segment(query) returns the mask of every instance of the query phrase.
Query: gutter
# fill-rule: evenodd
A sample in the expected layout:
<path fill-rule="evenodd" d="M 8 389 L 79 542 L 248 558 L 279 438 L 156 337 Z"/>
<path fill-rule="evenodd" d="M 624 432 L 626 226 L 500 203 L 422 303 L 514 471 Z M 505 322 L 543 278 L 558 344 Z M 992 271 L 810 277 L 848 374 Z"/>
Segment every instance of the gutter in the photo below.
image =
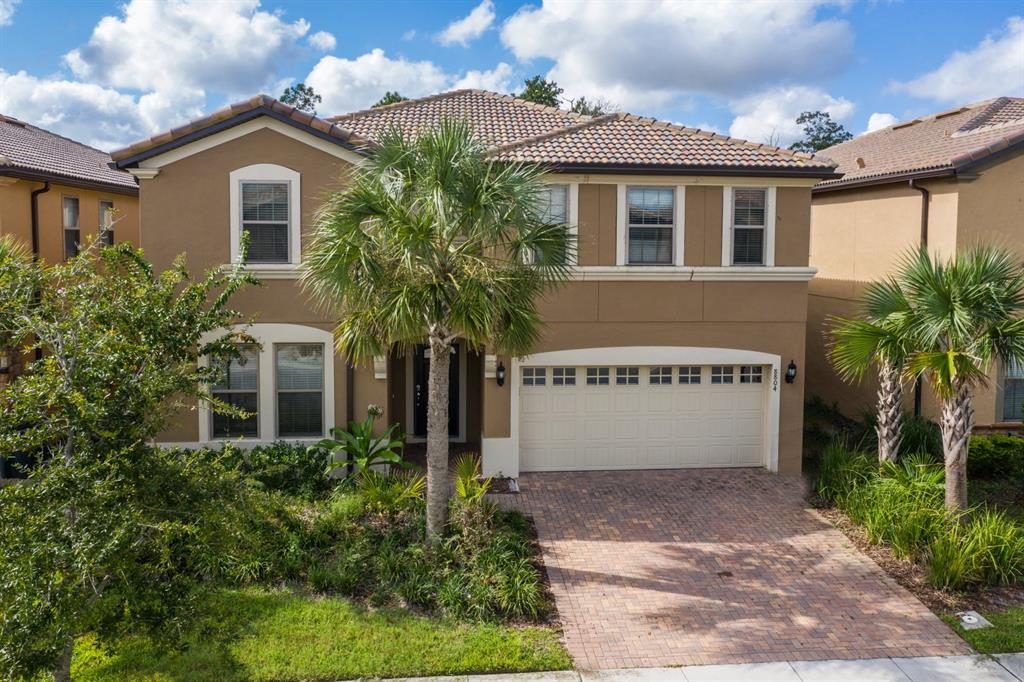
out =
<path fill-rule="evenodd" d="M 929 216 L 930 192 L 927 188 L 919 185 L 916 178 L 911 178 L 908 183 L 910 188 L 921 193 L 920 240 L 920 247 L 924 249 L 928 248 L 929 226 Z M 914 391 L 914 416 L 919 419 L 922 414 L 922 380 L 920 375 L 915 382 Z"/>
<path fill-rule="evenodd" d="M 36 171 L 29 169 L 6 167 L 0 167 L 0 177 L 12 177 L 32 181 L 58 184 L 76 188 L 96 190 L 112 193 L 131 196 L 139 196 L 138 187 L 89 180 L 47 172 Z"/>
<path fill-rule="evenodd" d="M 637 174 L 648 175 L 652 174 L 712 176 L 753 176 L 795 178 L 816 178 L 823 181 L 843 177 L 840 173 L 824 168 L 799 169 L 795 168 L 776 168 L 760 166 L 724 166 L 718 165 L 692 166 L 643 164 L 630 165 L 626 164 L 562 163 L 542 163 L 540 165 L 553 172 L 598 174 Z"/>

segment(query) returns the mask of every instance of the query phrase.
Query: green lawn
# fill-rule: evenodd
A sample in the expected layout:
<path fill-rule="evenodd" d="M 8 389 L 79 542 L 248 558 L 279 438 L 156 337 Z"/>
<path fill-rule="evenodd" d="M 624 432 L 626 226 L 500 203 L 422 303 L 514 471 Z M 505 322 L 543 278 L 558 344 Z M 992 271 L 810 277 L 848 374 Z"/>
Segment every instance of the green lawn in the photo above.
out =
<path fill-rule="evenodd" d="M 184 647 L 172 652 L 158 647 L 146 638 L 136 637 L 122 641 L 111 651 L 103 651 L 87 638 L 76 649 L 74 678 L 83 682 L 126 680 L 210 682 L 318 680 L 469 673 L 534 671 L 571 668 L 571 661 L 553 629 L 536 626 L 519 628 L 494 624 L 455 622 L 413 615 L 400 609 L 369 611 L 341 598 L 312 597 L 282 590 L 220 590 L 206 599 L 201 621 L 186 635 Z"/>
<path fill-rule="evenodd" d="M 970 631 L 964 630 L 959 626 L 955 617 L 944 617 L 947 622 L 978 651 L 985 654 L 1024 652 L 1024 608 L 1013 608 L 999 612 L 983 612 L 982 615 L 992 623 L 994 627 Z"/>

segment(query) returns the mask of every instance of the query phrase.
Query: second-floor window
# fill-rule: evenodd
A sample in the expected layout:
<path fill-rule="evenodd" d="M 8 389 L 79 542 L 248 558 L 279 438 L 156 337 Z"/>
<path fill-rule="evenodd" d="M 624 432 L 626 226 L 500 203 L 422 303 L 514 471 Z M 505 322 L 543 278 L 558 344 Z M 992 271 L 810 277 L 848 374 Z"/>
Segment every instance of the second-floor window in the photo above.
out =
<path fill-rule="evenodd" d="M 63 208 L 62 212 L 63 232 L 64 258 L 69 259 L 78 255 L 81 238 L 80 228 L 79 199 L 76 197 L 63 197 Z"/>
<path fill-rule="evenodd" d="M 732 265 L 764 265 L 767 225 L 767 190 L 763 188 L 744 188 L 738 187 L 733 189 L 732 222 Z"/>
<path fill-rule="evenodd" d="M 113 222 L 114 214 L 114 203 L 111 201 L 99 201 L 99 218 L 100 236 L 102 243 L 109 245 L 113 245 L 115 241 L 114 236 Z"/>
<path fill-rule="evenodd" d="M 673 237 L 675 226 L 675 192 L 673 187 L 630 187 L 626 189 L 627 205 L 626 215 L 627 225 L 627 263 L 634 265 L 671 265 L 673 261 Z"/>
<path fill-rule="evenodd" d="M 538 218 L 545 223 L 550 224 L 568 225 L 569 209 L 569 186 L 565 184 L 548 184 L 540 194 L 538 204 Z M 548 256 L 535 250 L 527 258 L 532 262 L 540 262 Z M 551 258 L 557 257 L 552 253 Z"/>
<path fill-rule="evenodd" d="M 241 182 L 242 231 L 249 235 L 249 249 L 247 263 L 288 263 L 290 250 L 289 239 L 290 230 L 289 187 L 288 182 L 245 181 Z"/>

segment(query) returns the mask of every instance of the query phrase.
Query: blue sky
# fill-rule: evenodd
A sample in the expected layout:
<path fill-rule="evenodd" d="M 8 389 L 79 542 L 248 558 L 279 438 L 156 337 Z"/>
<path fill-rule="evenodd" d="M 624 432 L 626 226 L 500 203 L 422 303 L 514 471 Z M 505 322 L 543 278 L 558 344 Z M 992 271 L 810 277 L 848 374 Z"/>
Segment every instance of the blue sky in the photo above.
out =
<path fill-rule="evenodd" d="M 826 109 L 854 133 L 997 95 L 1024 95 L 1024 6 L 1019 2 L 661 2 L 638 0 L 545 3 L 497 0 L 436 2 L 304 2 L 297 0 L 126 0 L 122 2 L 43 0 L 0 0 L 0 111 L 109 150 L 261 91 L 276 95 L 291 82 L 306 81 L 325 97 L 318 113 L 326 115 L 367 107 L 388 89 L 413 97 L 456 87 L 478 87 L 505 92 L 518 91 L 524 78 L 538 73 L 556 79 L 570 97 L 600 97 L 625 110 L 760 141 L 788 144 L 800 134 L 793 120 L 804 109 Z"/>

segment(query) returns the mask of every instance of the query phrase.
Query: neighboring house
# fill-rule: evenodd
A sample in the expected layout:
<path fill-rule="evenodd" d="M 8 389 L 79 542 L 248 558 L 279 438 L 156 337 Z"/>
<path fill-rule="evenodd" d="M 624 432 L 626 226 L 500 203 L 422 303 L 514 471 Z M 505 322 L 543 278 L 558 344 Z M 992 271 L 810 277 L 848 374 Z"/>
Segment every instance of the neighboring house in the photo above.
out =
<path fill-rule="evenodd" d="M 810 264 L 819 270 L 810 287 L 807 353 L 807 392 L 838 404 L 847 415 L 858 415 L 874 403 L 876 384 L 870 377 L 856 387 L 842 383 L 827 360 L 825 334 L 828 315 L 855 316 L 865 284 L 892 274 L 900 257 L 923 244 L 939 256 L 950 256 L 969 246 L 982 243 L 1003 245 L 1024 259 L 1024 99 L 1003 97 L 904 122 L 823 150 L 820 154 L 837 162 L 843 178 L 823 181 L 813 189 L 812 228 Z M 980 390 L 974 404 L 977 425 L 1020 427 L 1024 398 L 1024 368 L 998 366 L 992 373 L 988 387 Z M 918 398 L 921 414 L 938 417 L 935 401 L 926 385 Z M 907 391 L 907 409 L 914 409 L 914 391 Z"/>
<path fill-rule="evenodd" d="M 245 437 L 249 442 L 317 438 L 375 402 L 414 439 L 425 436 L 425 381 L 430 359 L 424 348 L 380 358 L 369 367 L 350 368 L 333 351 L 333 320 L 312 308 L 298 281 L 302 249 L 324 193 L 344 186 L 346 173 L 363 159 L 372 140 L 393 125 L 411 133 L 449 116 L 465 118 L 500 160 L 542 163 L 552 171 L 544 209 L 578 235 L 579 253 L 573 280 L 540 304 L 546 325 L 541 343 L 526 357 L 512 358 L 460 343 L 452 367 L 451 438 L 481 448 L 485 473 L 517 476 L 520 471 L 692 467 L 764 467 L 793 475 L 801 470 L 804 348 L 808 282 L 815 272 L 807 264 L 811 186 L 834 175 L 832 164 L 810 156 L 624 114 L 591 118 L 489 92 L 462 90 L 323 120 L 261 95 L 114 153 L 115 162 L 141 180 L 143 248 L 159 268 L 186 250 L 195 269 L 226 265 L 236 258 L 241 232 L 251 233 L 250 267 L 267 285 L 240 294 L 235 305 L 258 318 L 250 331 L 261 343 L 214 393 L 256 413 L 249 421 L 216 416 L 203 409 L 183 412 L 162 441 L 193 443 Z M 796 372 L 793 384 L 784 380 L 791 361 Z"/>

